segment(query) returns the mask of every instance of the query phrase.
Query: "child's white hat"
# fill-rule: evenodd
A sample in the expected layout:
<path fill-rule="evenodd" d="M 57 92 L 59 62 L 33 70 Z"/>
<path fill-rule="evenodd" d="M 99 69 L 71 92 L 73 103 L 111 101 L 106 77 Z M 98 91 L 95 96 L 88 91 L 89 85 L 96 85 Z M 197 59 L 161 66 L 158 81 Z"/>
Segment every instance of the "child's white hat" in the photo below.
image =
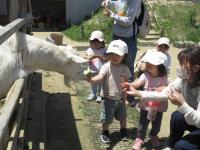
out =
<path fill-rule="evenodd" d="M 157 44 L 158 46 L 164 44 L 166 44 L 169 48 L 170 46 L 170 40 L 169 39 L 165 37 L 161 37 L 157 42 Z"/>
<path fill-rule="evenodd" d="M 107 51 L 107 53 L 113 53 L 117 54 L 121 56 L 123 56 L 123 55 L 128 53 L 128 49 L 127 45 L 124 41 L 120 40 L 113 40 L 109 45 Z"/>
<path fill-rule="evenodd" d="M 149 52 L 148 50 L 144 56 L 141 61 L 150 63 L 151 64 L 155 65 L 159 65 L 163 64 L 167 69 L 168 59 L 167 61 L 167 56 L 163 53 L 159 51 L 153 50 L 149 50 Z"/>
<path fill-rule="evenodd" d="M 92 40 L 97 39 L 101 42 L 104 41 L 104 37 L 102 32 L 100 31 L 93 31 L 89 39 Z"/>

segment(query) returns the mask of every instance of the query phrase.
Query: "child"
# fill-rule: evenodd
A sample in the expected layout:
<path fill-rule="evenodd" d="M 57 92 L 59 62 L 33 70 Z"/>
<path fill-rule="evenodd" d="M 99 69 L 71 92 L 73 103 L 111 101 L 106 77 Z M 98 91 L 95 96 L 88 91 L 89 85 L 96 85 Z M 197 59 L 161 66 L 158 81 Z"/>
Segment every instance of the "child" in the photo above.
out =
<path fill-rule="evenodd" d="M 110 43 L 110 44 L 107 51 L 108 57 L 108 62 L 103 65 L 100 70 L 99 74 L 95 76 L 90 79 L 87 80 L 91 82 L 92 83 L 97 83 L 103 81 L 102 89 L 103 89 L 101 94 L 102 98 L 102 109 L 101 113 L 102 131 L 100 138 L 103 143 L 111 143 L 109 131 L 109 126 L 112 122 L 114 117 L 118 120 L 120 121 L 120 132 L 121 140 L 126 140 L 127 136 L 126 121 L 126 110 L 125 99 L 121 85 L 122 82 L 127 81 L 131 74 L 127 66 L 125 65 L 124 64 L 126 60 L 127 56 L 128 50 L 126 43 L 120 40 L 115 40 Z"/>
<path fill-rule="evenodd" d="M 157 41 L 155 49 L 151 49 L 146 51 L 140 56 L 139 57 L 136 61 L 135 70 L 135 75 L 139 78 L 140 75 L 144 72 L 145 72 L 146 67 L 146 63 L 143 60 L 144 55 L 148 52 L 159 51 L 166 55 L 167 59 L 167 61 L 166 65 L 168 74 L 170 73 L 171 59 L 171 57 L 169 53 L 168 52 L 168 51 L 170 47 L 170 41 L 169 39 L 165 37 L 162 37 Z M 134 101 L 133 101 L 129 104 L 133 107 L 137 105 L 138 101 L 136 100 Z M 157 87 L 161 90 L 163 89 L 162 85 L 161 87 Z M 140 90 L 143 90 L 143 87 L 140 87 Z"/>
<path fill-rule="evenodd" d="M 93 31 L 90 38 L 90 48 L 86 50 L 86 53 L 87 57 L 90 61 L 90 68 L 94 74 L 98 74 L 99 71 L 101 67 L 104 63 L 103 56 L 105 55 L 106 51 L 104 40 L 103 33 L 100 31 Z M 101 91 L 101 84 L 100 82 L 98 83 L 91 83 L 90 86 L 91 93 L 87 98 L 88 101 L 91 101 L 96 99 L 96 102 L 100 103 L 101 101 L 100 93 Z"/>
<path fill-rule="evenodd" d="M 139 68 L 134 70 L 137 70 L 134 72 L 138 71 L 139 72 L 135 74 L 138 74 L 138 78 L 145 70 L 145 63 L 144 63 L 142 58 L 146 53 L 148 51 L 159 51 L 163 53 L 167 56 L 167 70 L 169 74 L 170 70 L 171 62 L 171 57 L 169 53 L 168 52 L 168 51 L 170 47 L 170 41 L 169 39 L 165 37 L 162 37 L 157 41 L 155 49 L 151 49 L 146 51 L 137 59 L 135 64 L 136 64 L 135 68 Z"/>
<path fill-rule="evenodd" d="M 137 133 L 137 137 L 133 146 L 133 149 L 137 150 L 141 149 L 146 135 L 146 131 L 149 123 L 151 122 L 152 124 L 152 128 L 150 131 L 150 139 L 152 146 L 153 147 L 157 147 L 161 146 L 159 141 L 158 136 L 157 136 L 160 130 L 163 113 L 167 110 L 167 102 L 147 102 L 141 101 L 138 103 L 138 107 L 141 108 L 140 113 L 140 118 L 139 125 Z M 156 88 L 163 86 L 167 86 L 168 82 L 167 77 L 167 59 L 166 55 L 161 52 L 157 51 L 147 51 L 147 52 L 143 58 L 143 60 L 146 64 L 146 68 L 144 73 L 135 81 L 129 85 L 135 88 L 138 88 L 143 86 L 145 92 L 146 91 L 154 91 L 158 89 Z"/>
<path fill-rule="evenodd" d="M 199 143 L 200 135 L 200 78 L 200 47 L 193 47 L 182 51 L 178 54 L 178 58 L 180 66 L 181 67 L 177 67 L 177 72 L 178 78 L 168 85 L 162 92 L 158 93 L 159 92 L 138 91 L 129 84 L 131 83 L 124 83 L 124 90 L 128 94 L 134 96 L 138 96 L 142 100 L 147 101 L 151 100 L 158 101 L 167 101 L 168 97 L 174 105 L 178 106 L 178 110 L 172 113 L 170 123 L 170 134 L 168 140 L 168 146 L 166 149 L 170 150 L 174 148 L 175 149 L 186 149 L 191 150 L 196 149 L 200 149 L 200 141 Z M 189 131 L 189 133 L 185 135 L 185 131 Z"/>

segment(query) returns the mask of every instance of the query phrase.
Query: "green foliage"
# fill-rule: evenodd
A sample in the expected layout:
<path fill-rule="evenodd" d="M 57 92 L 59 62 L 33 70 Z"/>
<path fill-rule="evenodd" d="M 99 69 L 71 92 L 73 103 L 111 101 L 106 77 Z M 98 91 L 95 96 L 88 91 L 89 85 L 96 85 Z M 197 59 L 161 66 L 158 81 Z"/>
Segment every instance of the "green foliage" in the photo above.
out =
<path fill-rule="evenodd" d="M 199 42 L 200 40 L 200 15 L 199 17 L 200 11 L 200 5 L 198 4 L 192 5 L 178 4 L 168 5 L 164 5 L 158 4 L 155 9 L 157 16 L 157 27 L 156 25 L 157 30 L 163 30 L 166 37 L 167 35 L 171 40 L 172 41 L 188 41 Z"/>
<path fill-rule="evenodd" d="M 88 40 L 90 36 L 92 31 L 98 30 L 102 31 L 104 33 L 104 37 L 106 41 L 106 42 L 110 42 L 112 37 L 112 25 L 113 21 L 108 17 L 104 16 L 103 11 L 102 9 L 92 15 L 90 19 L 85 21 L 80 25 L 74 25 L 70 28 L 65 30 L 64 33 L 67 36 L 73 40 L 80 41 L 88 41 Z M 83 28 L 83 32 L 81 32 L 82 29 L 80 28 Z M 82 33 L 84 34 L 81 34 Z"/>

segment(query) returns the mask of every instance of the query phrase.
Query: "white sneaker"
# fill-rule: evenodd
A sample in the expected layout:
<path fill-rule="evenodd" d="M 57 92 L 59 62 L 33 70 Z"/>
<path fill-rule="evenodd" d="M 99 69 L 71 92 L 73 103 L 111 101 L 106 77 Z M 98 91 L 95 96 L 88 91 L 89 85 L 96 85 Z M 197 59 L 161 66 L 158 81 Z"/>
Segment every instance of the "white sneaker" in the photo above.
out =
<path fill-rule="evenodd" d="M 88 101 L 92 101 L 96 99 L 96 96 L 92 94 L 91 94 L 85 99 Z"/>
<path fill-rule="evenodd" d="M 101 103 L 102 99 L 102 97 L 101 96 L 97 96 L 96 102 L 99 103 Z"/>
<path fill-rule="evenodd" d="M 166 147 L 161 150 L 173 150 L 175 149 L 168 147 Z"/>

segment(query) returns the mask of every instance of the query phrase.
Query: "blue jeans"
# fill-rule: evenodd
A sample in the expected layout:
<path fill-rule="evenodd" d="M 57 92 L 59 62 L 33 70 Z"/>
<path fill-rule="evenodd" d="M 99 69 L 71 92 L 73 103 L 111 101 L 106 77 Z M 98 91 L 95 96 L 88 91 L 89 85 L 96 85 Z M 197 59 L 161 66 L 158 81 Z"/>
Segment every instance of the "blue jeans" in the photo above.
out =
<path fill-rule="evenodd" d="M 135 35 L 131 37 L 120 37 L 116 35 L 113 34 L 113 40 L 118 40 L 120 39 L 126 43 L 128 47 L 128 56 L 126 65 L 127 65 L 131 73 L 132 77 L 130 79 L 129 77 L 129 82 L 132 82 L 134 79 L 134 62 L 136 57 L 137 51 L 137 39 Z M 127 98 L 127 99 L 133 108 L 137 103 L 137 101 L 135 101 L 134 97 L 128 95 Z"/>
<path fill-rule="evenodd" d="M 200 136 L 200 129 L 192 125 L 188 125 L 185 120 L 184 116 L 185 115 L 178 111 L 174 111 L 176 112 L 172 113 L 170 123 L 170 133 L 168 141 L 169 147 L 174 147 L 175 149 L 176 150 L 199 150 L 200 148 L 200 140 L 199 142 Z M 183 136 L 185 131 L 189 131 L 190 133 L 184 136 Z"/>
<path fill-rule="evenodd" d="M 99 96 L 102 88 L 102 84 L 100 83 L 91 83 L 90 86 L 91 93 L 96 96 Z"/>
<path fill-rule="evenodd" d="M 147 128 L 150 122 L 151 122 L 152 126 L 152 127 L 149 134 L 151 136 L 157 136 L 160 131 L 162 121 L 163 113 L 164 112 L 157 112 L 156 117 L 154 121 L 149 121 L 147 118 L 148 111 L 144 110 L 141 109 L 140 112 L 140 116 L 138 129 L 137 134 L 137 138 L 139 138 L 143 140 L 145 139 L 146 135 Z"/>

